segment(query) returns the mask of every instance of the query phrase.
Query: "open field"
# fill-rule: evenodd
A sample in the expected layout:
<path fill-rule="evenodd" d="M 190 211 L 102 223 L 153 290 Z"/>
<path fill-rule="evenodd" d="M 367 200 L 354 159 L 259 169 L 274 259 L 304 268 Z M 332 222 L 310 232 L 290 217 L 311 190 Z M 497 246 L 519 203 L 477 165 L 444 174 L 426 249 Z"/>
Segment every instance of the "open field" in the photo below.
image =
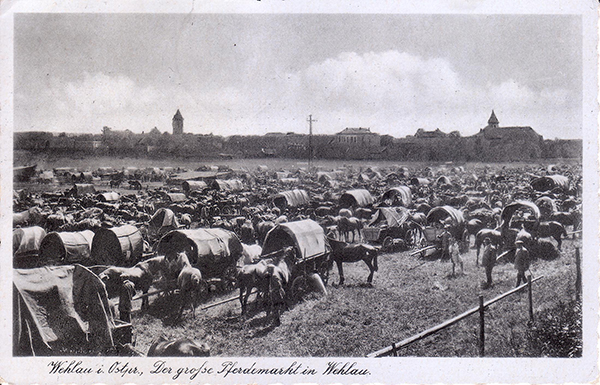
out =
<path fill-rule="evenodd" d="M 136 313 L 133 323 L 139 351 L 146 351 L 154 338 L 162 333 L 171 337 L 185 336 L 206 340 L 211 347 L 211 356 L 362 356 L 413 335 L 476 306 L 479 293 L 487 300 L 514 288 L 516 273 L 511 263 L 499 264 L 494 270 L 495 285 L 491 289 L 481 290 L 481 283 L 485 279 L 483 269 L 475 267 L 475 249 L 462 257 L 465 265 L 465 274 L 450 278 L 452 263 L 438 260 L 428 261 L 409 256 L 409 252 L 382 254 L 379 258 L 379 271 L 375 275 L 373 288 L 365 285 L 368 270 L 363 263 L 345 264 L 346 285 L 334 286 L 338 279 L 337 268 L 332 270 L 327 297 L 313 297 L 292 306 L 290 310 L 283 313 L 281 326 L 273 327 L 262 312 L 251 312 L 247 319 L 240 318 L 240 306 L 238 300 L 206 310 L 197 310 L 195 320 L 188 309 L 181 323 L 172 324 L 170 314 L 176 304 L 158 297 L 147 314 Z M 509 297 L 490 307 L 486 314 L 486 355 L 500 357 L 539 356 L 528 341 L 528 308 L 526 291 Z M 534 314 L 572 300 L 575 295 L 575 248 L 581 241 L 564 240 L 561 258 L 551 261 L 538 260 L 532 264 L 531 271 L 534 276 L 545 275 L 543 279 L 533 284 Z M 460 323 L 399 351 L 401 356 L 469 357 L 478 355 L 478 317 L 474 315 Z M 212 299 L 208 303 L 239 294 L 235 291 Z"/>
<path fill-rule="evenodd" d="M 225 165 L 235 169 L 243 168 L 253 170 L 260 165 L 266 165 L 271 169 L 307 167 L 307 159 L 287 159 L 265 158 L 243 159 L 165 159 L 102 157 L 78 157 L 50 156 L 23 151 L 14 151 L 14 158 L 13 162 L 15 166 L 21 166 L 37 164 L 39 169 L 52 169 L 56 167 L 75 167 L 81 170 L 94 170 L 100 167 L 113 167 L 119 169 L 126 167 L 176 167 L 194 169 L 203 165 Z M 360 167 L 377 166 L 381 167 L 402 165 L 413 169 L 417 169 L 444 163 L 420 162 L 408 162 L 373 160 L 331 160 L 315 159 L 313 165 L 326 169 L 332 169 L 344 165 L 348 165 Z M 523 163 L 487 163 L 474 162 L 465 164 L 466 169 L 484 167 L 488 165 L 494 167 L 501 168 L 505 166 L 516 167 L 533 164 L 531 162 Z M 535 164 L 544 165 L 556 163 L 565 164 L 576 164 L 582 162 L 578 159 L 541 159 Z"/>

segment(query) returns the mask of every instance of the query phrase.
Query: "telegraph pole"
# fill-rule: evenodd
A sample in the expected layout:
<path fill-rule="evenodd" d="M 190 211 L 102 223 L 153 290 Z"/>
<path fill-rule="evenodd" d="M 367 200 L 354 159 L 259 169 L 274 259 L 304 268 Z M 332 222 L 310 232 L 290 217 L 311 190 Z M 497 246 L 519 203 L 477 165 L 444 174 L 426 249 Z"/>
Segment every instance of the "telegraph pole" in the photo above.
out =
<path fill-rule="evenodd" d="M 312 123 L 318 121 L 312 119 L 312 115 L 309 115 L 309 117 L 307 120 L 309 123 L 309 141 L 308 148 L 309 146 L 308 161 L 308 169 L 310 170 L 312 166 L 313 152 L 312 138 L 313 132 L 312 127 Z"/>

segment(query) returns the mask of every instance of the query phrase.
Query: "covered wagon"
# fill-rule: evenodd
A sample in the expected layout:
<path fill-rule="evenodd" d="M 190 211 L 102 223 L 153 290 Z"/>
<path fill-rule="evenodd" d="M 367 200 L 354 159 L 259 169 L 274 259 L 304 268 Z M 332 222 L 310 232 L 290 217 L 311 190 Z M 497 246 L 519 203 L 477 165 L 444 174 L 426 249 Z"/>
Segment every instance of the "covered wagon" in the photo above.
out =
<path fill-rule="evenodd" d="M 331 249 L 323 229 L 319 224 L 308 219 L 299 221 L 283 223 L 276 226 L 267 233 L 263 246 L 262 255 L 264 257 L 290 247 L 294 249 L 294 259 L 291 269 L 291 277 L 290 281 L 291 289 L 290 294 L 295 297 L 300 296 L 312 287 L 324 288 L 327 282 L 329 273 Z"/>
<path fill-rule="evenodd" d="M 141 233 L 138 228 L 132 225 L 122 225 L 124 226 L 109 228 L 99 228 L 96 232 L 92 242 L 91 253 L 91 258 L 93 263 L 99 265 L 130 266 L 138 262 L 142 256 L 143 250 L 143 239 Z"/>
<path fill-rule="evenodd" d="M 15 268 L 23 268 L 39 266 L 41 262 L 39 259 L 39 253 L 41 242 L 46 235 L 46 231 L 42 227 L 36 226 L 19 228 L 13 230 L 13 263 Z"/>
<path fill-rule="evenodd" d="M 120 197 L 118 193 L 114 192 L 104 192 L 96 195 L 96 199 L 101 202 L 114 202 L 118 201 Z"/>
<path fill-rule="evenodd" d="M 171 209 L 165 208 L 159 208 L 153 215 L 148 223 L 148 232 L 149 238 L 154 241 L 158 239 L 170 231 L 175 230 L 179 228 L 179 224 L 177 218 L 175 214 Z"/>
<path fill-rule="evenodd" d="M 225 180 L 219 179 L 215 179 L 210 186 L 211 188 L 216 190 L 228 192 L 235 192 L 243 190 L 244 186 L 240 180 L 236 179 Z"/>
<path fill-rule="evenodd" d="M 70 264 L 79 263 L 85 265 L 91 265 L 91 249 L 94 236 L 94 232 L 89 230 L 78 232 L 52 232 L 46 235 L 42 241 L 40 247 L 40 260 L 47 261 L 59 264 Z"/>
<path fill-rule="evenodd" d="M 310 198 L 308 194 L 305 190 L 295 189 L 294 190 L 284 191 L 274 196 L 273 201 L 274 205 L 282 210 L 288 208 L 292 208 L 304 206 L 308 205 L 310 202 Z"/>
<path fill-rule="evenodd" d="M 532 188 L 537 191 L 542 192 L 558 189 L 564 192 L 569 189 L 569 180 L 566 176 L 560 175 L 551 175 L 547 176 L 535 178 L 530 183 Z"/>
<path fill-rule="evenodd" d="M 422 229 L 425 240 L 423 241 L 427 246 L 413 253 L 419 253 L 423 256 L 428 255 L 438 255 L 443 251 L 444 245 L 444 235 L 448 234 L 458 242 L 460 251 L 464 253 L 468 251 L 469 243 L 469 235 L 462 212 L 451 206 L 438 206 L 431 209 L 428 213 L 426 219 L 426 226 Z"/>
<path fill-rule="evenodd" d="M 161 238 L 156 248 L 157 254 L 162 255 L 177 252 L 186 252 L 191 263 L 201 271 L 203 278 L 216 278 L 224 280 L 228 282 L 234 282 L 235 278 L 235 266 L 242 253 L 242 246 L 237 236 L 233 232 L 218 228 L 197 228 L 199 229 L 181 230 L 175 230 L 168 233 Z"/>
<path fill-rule="evenodd" d="M 365 207 L 373 204 L 374 200 L 372 196 L 368 190 L 364 189 L 356 189 L 354 190 L 349 190 L 342 194 L 339 199 L 339 206 L 343 208 L 360 207 Z"/>
<path fill-rule="evenodd" d="M 380 244 L 386 250 L 392 249 L 394 245 L 417 246 L 422 246 L 419 242 L 423 239 L 422 228 L 411 220 L 411 216 L 408 209 L 404 207 L 399 206 L 397 207 L 379 207 L 372 217 L 370 222 L 363 228 L 363 232 L 365 240 L 372 243 Z"/>
<path fill-rule="evenodd" d="M 131 324 L 124 324 L 113 319 L 104 285 L 98 276 L 83 266 L 77 265 L 51 266 L 28 269 L 13 269 L 13 356 L 76 356 L 117 355 L 116 347 L 121 343 L 131 342 L 131 337 L 122 332 L 124 327 L 131 331 Z"/>
<path fill-rule="evenodd" d="M 73 187 L 69 190 L 69 194 L 73 195 L 74 196 L 79 197 L 83 196 L 87 194 L 95 194 L 96 190 L 93 184 L 83 184 L 77 183 L 73 185 Z"/>
<path fill-rule="evenodd" d="M 412 203 L 412 192 L 408 186 L 399 186 L 390 188 L 381 195 L 380 201 L 380 205 L 385 206 L 396 206 L 411 207 Z"/>
<path fill-rule="evenodd" d="M 187 180 L 182 183 L 182 188 L 185 194 L 189 196 L 191 194 L 197 192 L 202 192 L 206 189 L 208 188 L 208 184 L 206 182 L 198 180 Z"/>

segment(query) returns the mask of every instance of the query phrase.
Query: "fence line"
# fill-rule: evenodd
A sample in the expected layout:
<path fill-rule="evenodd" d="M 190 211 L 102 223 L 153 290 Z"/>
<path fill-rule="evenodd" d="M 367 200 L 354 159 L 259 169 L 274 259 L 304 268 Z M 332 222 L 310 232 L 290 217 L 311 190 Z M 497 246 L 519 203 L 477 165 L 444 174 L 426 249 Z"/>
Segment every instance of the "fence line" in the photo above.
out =
<path fill-rule="evenodd" d="M 396 355 L 398 349 L 404 347 L 442 330 L 456 323 L 477 312 L 480 312 L 480 354 L 483 355 L 484 350 L 483 346 L 484 336 L 483 322 L 484 312 L 486 308 L 504 298 L 524 289 L 528 286 L 531 293 L 531 284 L 536 281 L 541 279 L 545 276 L 540 276 L 533 279 L 530 275 L 527 282 L 486 302 L 483 301 L 483 296 L 480 296 L 480 305 L 458 315 L 435 326 L 396 343 L 367 355 L 368 358 L 376 357 L 380 357 L 388 355 Z M 530 294 L 529 299 L 529 308 L 530 320 L 533 316 L 532 297 Z"/>

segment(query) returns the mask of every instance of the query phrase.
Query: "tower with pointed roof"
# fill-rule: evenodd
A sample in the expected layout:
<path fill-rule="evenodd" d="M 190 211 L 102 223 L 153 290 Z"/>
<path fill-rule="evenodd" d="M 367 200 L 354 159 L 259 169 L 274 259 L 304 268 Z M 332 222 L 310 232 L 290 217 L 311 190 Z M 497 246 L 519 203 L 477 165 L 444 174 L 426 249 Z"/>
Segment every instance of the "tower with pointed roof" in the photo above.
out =
<path fill-rule="evenodd" d="M 493 109 L 490 117 L 488 121 L 488 127 L 495 128 L 499 127 L 499 122 L 495 114 L 494 110 Z"/>
<path fill-rule="evenodd" d="M 183 135 L 183 120 L 184 120 L 179 110 L 180 109 L 178 109 L 172 120 L 173 134 L 174 135 Z"/>

